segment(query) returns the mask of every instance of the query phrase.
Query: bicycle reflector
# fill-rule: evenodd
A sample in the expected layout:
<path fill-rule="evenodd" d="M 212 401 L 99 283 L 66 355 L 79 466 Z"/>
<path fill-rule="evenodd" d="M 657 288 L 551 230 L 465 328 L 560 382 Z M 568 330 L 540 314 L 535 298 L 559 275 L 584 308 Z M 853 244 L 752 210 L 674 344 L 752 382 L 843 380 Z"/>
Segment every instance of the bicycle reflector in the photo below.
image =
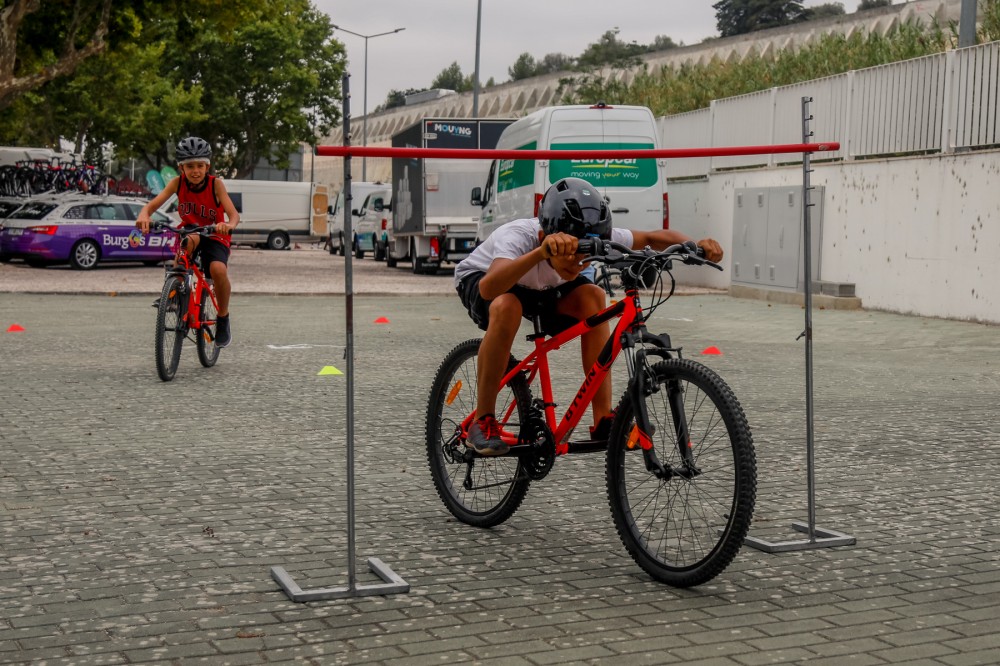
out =
<path fill-rule="evenodd" d="M 458 380 L 449 393 L 445 401 L 448 406 L 451 406 L 463 386 L 463 382 L 460 380 Z"/>

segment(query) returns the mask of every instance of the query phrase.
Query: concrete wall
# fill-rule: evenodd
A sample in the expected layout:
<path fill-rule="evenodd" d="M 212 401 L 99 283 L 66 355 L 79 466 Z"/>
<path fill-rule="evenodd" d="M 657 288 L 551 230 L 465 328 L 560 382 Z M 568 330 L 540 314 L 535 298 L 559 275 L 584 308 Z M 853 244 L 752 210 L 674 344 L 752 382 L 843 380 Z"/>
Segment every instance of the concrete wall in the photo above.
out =
<path fill-rule="evenodd" d="M 823 221 L 814 219 L 814 226 L 821 224 L 819 279 L 853 283 L 864 307 L 910 314 L 978 321 L 1000 324 L 1000 197 L 1000 150 L 959 154 L 821 164 L 813 164 L 812 185 L 825 186 Z M 783 168 L 717 173 L 704 180 L 675 183 L 670 185 L 671 226 L 697 237 L 714 236 L 730 251 L 733 243 L 734 190 L 740 188 L 802 185 L 802 167 Z M 677 273 L 685 283 L 726 288 L 731 275 L 731 252 L 726 256 L 724 274 L 686 267 Z"/>

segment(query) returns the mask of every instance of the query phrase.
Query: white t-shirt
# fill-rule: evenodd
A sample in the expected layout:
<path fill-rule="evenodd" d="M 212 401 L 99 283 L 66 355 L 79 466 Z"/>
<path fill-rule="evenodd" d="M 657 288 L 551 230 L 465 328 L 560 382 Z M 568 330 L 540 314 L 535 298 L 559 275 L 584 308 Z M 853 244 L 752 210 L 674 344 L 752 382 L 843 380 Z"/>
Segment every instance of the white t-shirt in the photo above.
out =
<path fill-rule="evenodd" d="M 539 235 L 541 228 L 537 218 L 516 220 L 505 224 L 497 229 L 478 247 L 468 257 L 458 264 L 455 270 L 455 282 L 456 286 L 468 275 L 478 272 L 486 272 L 495 259 L 501 258 L 514 260 L 532 251 L 540 246 Z M 547 261 L 542 261 L 530 269 L 519 279 L 517 284 L 536 290 L 544 290 L 560 286 L 566 282 L 550 265 Z M 613 228 L 611 234 L 611 240 L 629 247 L 633 246 L 633 234 L 629 229 Z"/>

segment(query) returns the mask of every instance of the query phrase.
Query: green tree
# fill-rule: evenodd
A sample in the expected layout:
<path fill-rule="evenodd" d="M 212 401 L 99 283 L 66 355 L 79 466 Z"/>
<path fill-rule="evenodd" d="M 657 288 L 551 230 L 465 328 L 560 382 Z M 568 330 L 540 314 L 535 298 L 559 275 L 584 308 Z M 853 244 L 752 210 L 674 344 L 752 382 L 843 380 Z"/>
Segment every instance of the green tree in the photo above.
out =
<path fill-rule="evenodd" d="M 716 10 L 717 27 L 722 38 L 790 24 L 802 20 L 804 16 L 803 4 L 798 0 L 720 0 L 711 6 Z"/>
<path fill-rule="evenodd" d="M 463 75 L 461 68 L 456 61 L 439 73 L 432 82 L 430 88 L 434 89 L 438 88 L 443 89 L 453 90 L 457 92 L 463 92 L 472 90 L 472 76 L 467 76 Z"/>
<path fill-rule="evenodd" d="M 198 32 L 182 68 L 190 85 L 201 84 L 203 109 L 208 117 L 190 129 L 223 150 L 219 166 L 241 176 L 248 176 L 261 158 L 279 168 L 287 168 L 289 154 L 297 150 L 300 142 L 314 143 L 316 135 L 326 135 L 339 118 L 338 108 L 340 84 L 345 58 L 343 44 L 333 40 L 329 18 L 312 7 L 308 0 L 264 0 L 257 19 L 236 27 L 227 39 L 209 30 Z"/>
<path fill-rule="evenodd" d="M 542 75 L 562 71 L 571 70 L 575 65 L 575 58 L 559 53 L 551 53 L 544 56 L 537 66 L 536 71 L 536 75 Z"/>
<path fill-rule="evenodd" d="M 577 69 L 585 70 L 608 65 L 608 66 L 623 67 L 637 65 L 639 61 L 639 55 L 647 51 L 646 47 L 640 45 L 635 42 L 628 43 L 621 41 L 618 36 L 621 31 L 616 27 L 605 32 L 598 41 L 589 45 L 577 59 Z"/>
<path fill-rule="evenodd" d="M 520 55 L 512 66 L 508 68 L 508 73 L 512 81 L 522 80 L 536 76 L 538 71 L 538 64 L 530 53 L 525 52 Z"/>
<path fill-rule="evenodd" d="M 812 20 L 845 15 L 845 9 L 843 4 L 839 2 L 832 2 L 804 9 L 804 20 Z"/>
<path fill-rule="evenodd" d="M 113 0 L 78 0 L 44 4 L 39 0 L 6 0 L 0 10 L 0 109 L 7 107 L 19 96 L 37 89 L 57 77 L 70 74 L 86 60 L 106 50 Z"/>
<path fill-rule="evenodd" d="M 861 1 L 857 8 L 858 11 L 862 11 L 876 8 L 889 6 L 892 4 L 892 0 L 861 0 Z"/>
<path fill-rule="evenodd" d="M 682 44 L 675 43 L 671 37 L 664 35 L 659 35 L 654 38 L 654 42 L 648 46 L 648 51 L 652 52 L 666 50 L 682 46 Z"/>

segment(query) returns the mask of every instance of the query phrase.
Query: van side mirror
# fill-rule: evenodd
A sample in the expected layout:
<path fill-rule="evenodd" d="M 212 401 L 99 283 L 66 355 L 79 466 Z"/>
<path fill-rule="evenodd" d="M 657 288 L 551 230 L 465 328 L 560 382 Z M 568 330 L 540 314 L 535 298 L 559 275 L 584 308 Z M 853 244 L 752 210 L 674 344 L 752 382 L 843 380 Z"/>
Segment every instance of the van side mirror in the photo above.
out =
<path fill-rule="evenodd" d="M 361 216 L 361 214 L 358 209 L 352 209 L 351 213 L 353 217 L 354 216 L 359 217 Z"/>
<path fill-rule="evenodd" d="M 470 201 L 471 205 L 476 206 L 482 207 L 484 204 L 482 200 L 482 187 L 474 187 L 471 192 L 471 197 Z"/>

